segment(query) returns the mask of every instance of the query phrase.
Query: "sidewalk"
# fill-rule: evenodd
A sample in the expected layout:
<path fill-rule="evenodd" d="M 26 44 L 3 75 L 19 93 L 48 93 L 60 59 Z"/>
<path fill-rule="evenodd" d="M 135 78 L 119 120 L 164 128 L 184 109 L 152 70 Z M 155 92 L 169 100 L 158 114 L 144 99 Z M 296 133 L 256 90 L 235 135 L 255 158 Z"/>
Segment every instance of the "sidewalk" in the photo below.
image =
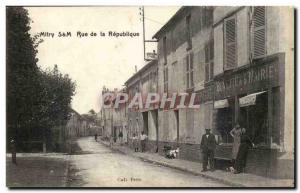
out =
<path fill-rule="evenodd" d="M 6 186 L 10 188 L 18 188 L 22 187 L 26 188 L 31 187 L 41 187 L 45 188 L 48 187 L 52 188 L 61 187 L 66 187 L 67 184 L 69 155 L 57 153 L 17 153 L 17 165 L 11 163 L 11 154 L 6 154 Z"/>
<path fill-rule="evenodd" d="M 219 170 L 215 170 L 214 172 L 206 171 L 208 172 L 201 172 L 202 167 L 201 163 L 178 159 L 168 159 L 160 155 L 153 153 L 147 153 L 135 152 L 126 146 L 121 146 L 115 143 L 112 149 L 113 149 L 125 154 L 142 159 L 142 160 L 154 163 L 187 172 L 220 182 L 234 187 L 290 187 L 294 187 L 294 180 L 290 179 L 273 179 L 259 176 L 251 174 L 241 173 L 243 174 L 234 174 L 227 172 Z M 109 142 L 104 141 L 100 141 L 103 145 L 109 146 Z"/>

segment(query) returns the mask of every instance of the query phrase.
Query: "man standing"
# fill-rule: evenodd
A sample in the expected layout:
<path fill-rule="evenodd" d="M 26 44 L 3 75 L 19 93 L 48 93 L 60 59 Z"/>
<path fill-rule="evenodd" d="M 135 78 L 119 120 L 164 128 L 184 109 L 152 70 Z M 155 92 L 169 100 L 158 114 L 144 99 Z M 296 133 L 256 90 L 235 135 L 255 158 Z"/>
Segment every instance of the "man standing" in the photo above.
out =
<path fill-rule="evenodd" d="M 202 150 L 203 158 L 203 167 L 202 172 L 203 172 L 207 171 L 208 160 L 210 165 L 210 170 L 213 171 L 214 169 L 214 154 L 216 146 L 216 142 L 215 137 L 214 135 L 210 133 L 210 129 L 205 129 L 206 132 L 202 137 L 200 148 Z"/>
<path fill-rule="evenodd" d="M 123 143 L 123 134 L 121 130 L 120 129 L 119 136 L 118 135 L 120 144 L 121 146 Z"/>
<path fill-rule="evenodd" d="M 97 138 L 98 136 L 96 132 L 94 136 L 95 138 L 96 143 L 97 142 Z"/>
<path fill-rule="evenodd" d="M 16 159 L 16 145 L 14 140 L 12 139 L 10 142 L 12 157 L 12 162 L 13 164 L 17 164 Z"/>
<path fill-rule="evenodd" d="M 141 141 L 141 152 L 144 152 L 145 150 L 147 135 L 143 132 L 145 131 L 142 131 L 140 139 Z"/>

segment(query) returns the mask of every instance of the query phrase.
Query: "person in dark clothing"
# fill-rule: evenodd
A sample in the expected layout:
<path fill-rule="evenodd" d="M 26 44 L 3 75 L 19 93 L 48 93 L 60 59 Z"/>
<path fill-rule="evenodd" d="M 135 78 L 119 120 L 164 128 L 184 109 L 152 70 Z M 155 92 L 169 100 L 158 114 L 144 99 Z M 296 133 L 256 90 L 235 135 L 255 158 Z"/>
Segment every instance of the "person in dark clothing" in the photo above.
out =
<path fill-rule="evenodd" d="M 121 130 L 119 133 L 119 137 L 118 135 L 120 143 L 122 146 L 123 142 L 123 134 Z"/>
<path fill-rule="evenodd" d="M 202 172 L 208 171 L 207 170 L 208 161 L 210 165 L 210 170 L 213 171 L 214 169 L 214 154 L 216 146 L 216 140 L 214 135 L 210 133 L 210 129 L 206 129 L 205 128 L 206 132 L 202 137 L 201 141 L 200 148 L 202 151 L 203 157 L 203 161 L 202 168 L 203 166 Z"/>
<path fill-rule="evenodd" d="M 248 152 L 248 150 L 250 147 L 254 147 L 254 145 L 250 139 L 249 136 L 246 135 L 246 129 L 244 128 L 242 128 L 242 131 L 240 144 L 236 159 L 234 167 L 235 170 L 234 173 L 235 174 L 241 173 L 244 169 L 246 165 L 247 156 Z"/>
<path fill-rule="evenodd" d="M 12 162 L 13 164 L 17 164 L 16 157 L 16 147 L 15 140 L 11 140 L 10 142 L 12 157 Z"/>
<path fill-rule="evenodd" d="M 97 140 L 98 136 L 96 132 L 95 136 L 95 140 L 97 143 Z"/>

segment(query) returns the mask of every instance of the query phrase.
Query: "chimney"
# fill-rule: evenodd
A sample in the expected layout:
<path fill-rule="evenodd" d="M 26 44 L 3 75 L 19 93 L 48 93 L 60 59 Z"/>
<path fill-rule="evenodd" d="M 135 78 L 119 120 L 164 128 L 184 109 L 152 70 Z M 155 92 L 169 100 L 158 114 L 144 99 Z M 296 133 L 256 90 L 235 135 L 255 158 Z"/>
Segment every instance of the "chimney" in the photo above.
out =
<path fill-rule="evenodd" d="M 137 73 L 137 66 L 135 64 L 135 73 Z"/>

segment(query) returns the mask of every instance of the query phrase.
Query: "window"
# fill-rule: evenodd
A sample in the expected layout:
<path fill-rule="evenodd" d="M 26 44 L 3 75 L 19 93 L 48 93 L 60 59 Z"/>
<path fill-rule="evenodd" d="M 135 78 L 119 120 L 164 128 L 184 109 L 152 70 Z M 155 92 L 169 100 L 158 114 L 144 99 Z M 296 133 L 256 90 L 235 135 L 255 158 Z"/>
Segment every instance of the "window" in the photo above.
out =
<path fill-rule="evenodd" d="M 168 92 L 168 69 L 166 66 L 163 71 L 164 75 L 163 78 L 164 76 L 164 92 Z"/>
<path fill-rule="evenodd" d="M 193 65 L 193 53 L 191 53 L 187 55 L 186 60 L 186 69 L 187 85 L 187 89 L 193 88 L 194 86 L 193 74 L 194 70 Z"/>
<path fill-rule="evenodd" d="M 191 32 L 191 15 L 188 15 L 186 18 L 186 28 L 187 44 L 187 50 L 191 49 L 192 47 Z"/>
<path fill-rule="evenodd" d="M 207 26 L 206 25 L 206 10 L 205 6 L 202 10 L 201 16 L 202 22 L 201 20 L 202 26 L 203 27 Z"/>
<path fill-rule="evenodd" d="M 166 35 L 163 39 L 163 48 L 164 60 L 164 64 L 167 64 L 167 47 L 166 43 L 167 45 L 167 40 Z"/>
<path fill-rule="evenodd" d="M 236 47 L 236 16 L 232 16 L 232 17 L 225 19 L 224 24 L 225 28 L 224 33 L 225 31 L 225 38 L 224 36 L 225 42 L 225 56 L 224 71 L 227 70 L 233 69 L 236 65 L 237 60 Z"/>
<path fill-rule="evenodd" d="M 240 108 L 239 119 L 240 126 L 246 128 L 248 135 L 253 142 L 255 144 L 259 146 L 267 146 L 268 144 L 269 138 L 271 137 L 271 133 L 268 133 L 268 94 L 267 92 L 260 95 L 257 95 L 257 97 L 254 105 L 242 107 Z"/>
<path fill-rule="evenodd" d="M 257 58 L 265 56 L 266 52 L 265 44 L 266 40 L 266 11 L 265 7 L 257 6 L 258 7 L 253 7 L 252 24 L 252 50 L 252 56 L 253 58 Z"/>
<path fill-rule="evenodd" d="M 205 27 L 210 27 L 208 26 L 212 25 L 213 21 L 213 9 L 210 7 L 204 7 L 202 10 L 201 17 L 202 21 L 201 21 L 203 29 Z"/>
<path fill-rule="evenodd" d="M 214 42 L 212 38 L 205 46 L 205 81 L 209 81 L 213 79 L 214 74 L 213 69 L 214 71 Z"/>

